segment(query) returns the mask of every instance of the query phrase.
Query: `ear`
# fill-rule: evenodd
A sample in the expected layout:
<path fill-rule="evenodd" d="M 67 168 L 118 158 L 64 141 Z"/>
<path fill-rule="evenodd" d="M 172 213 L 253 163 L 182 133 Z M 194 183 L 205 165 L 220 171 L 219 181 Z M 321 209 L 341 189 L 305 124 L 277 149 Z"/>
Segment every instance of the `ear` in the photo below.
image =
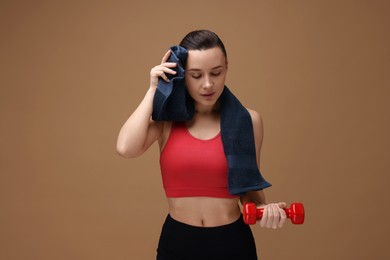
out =
<path fill-rule="evenodd" d="M 228 70 L 228 60 L 226 58 L 226 70 Z"/>

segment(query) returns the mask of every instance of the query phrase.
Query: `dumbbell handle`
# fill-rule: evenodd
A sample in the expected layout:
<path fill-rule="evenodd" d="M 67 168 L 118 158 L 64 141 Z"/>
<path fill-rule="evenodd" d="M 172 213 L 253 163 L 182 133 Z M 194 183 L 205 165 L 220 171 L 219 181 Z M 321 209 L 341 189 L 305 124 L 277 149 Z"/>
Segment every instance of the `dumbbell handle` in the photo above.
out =
<path fill-rule="evenodd" d="M 258 219 L 261 219 L 263 215 L 263 208 L 257 208 L 255 204 L 256 203 L 244 203 L 243 210 L 243 214 L 244 222 L 247 224 L 251 225 L 256 223 Z M 305 215 L 304 211 L 304 207 L 302 203 L 292 203 L 290 207 L 291 208 L 286 208 L 284 209 L 288 218 L 290 218 L 291 222 L 294 224 L 303 224 L 304 222 Z"/>

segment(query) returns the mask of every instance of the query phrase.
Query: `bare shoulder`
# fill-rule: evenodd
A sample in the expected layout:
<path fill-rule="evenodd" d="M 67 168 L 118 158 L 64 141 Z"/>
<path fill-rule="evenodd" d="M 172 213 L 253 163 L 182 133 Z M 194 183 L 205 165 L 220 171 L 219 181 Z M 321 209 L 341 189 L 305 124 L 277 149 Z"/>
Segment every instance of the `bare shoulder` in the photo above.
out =
<path fill-rule="evenodd" d="M 251 117 L 254 128 L 262 129 L 263 125 L 263 121 L 261 116 L 257 111 L 247 108 L 247 110 L 249 113 Z"/>

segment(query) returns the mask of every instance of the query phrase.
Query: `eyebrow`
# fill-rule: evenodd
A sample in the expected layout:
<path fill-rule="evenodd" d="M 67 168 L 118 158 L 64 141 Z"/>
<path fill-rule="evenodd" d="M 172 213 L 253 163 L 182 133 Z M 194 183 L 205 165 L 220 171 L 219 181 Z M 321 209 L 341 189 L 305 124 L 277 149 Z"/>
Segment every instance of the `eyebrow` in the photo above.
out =
<path fill-rule="evenodd" d="M 186 71 L 203 71 L 201 69 L 193 68 L 190 69 Z M 214 67 L 210 70 L 220 69 L 218 68 L 223 68 L 223 66 L 221 65 Z"/>

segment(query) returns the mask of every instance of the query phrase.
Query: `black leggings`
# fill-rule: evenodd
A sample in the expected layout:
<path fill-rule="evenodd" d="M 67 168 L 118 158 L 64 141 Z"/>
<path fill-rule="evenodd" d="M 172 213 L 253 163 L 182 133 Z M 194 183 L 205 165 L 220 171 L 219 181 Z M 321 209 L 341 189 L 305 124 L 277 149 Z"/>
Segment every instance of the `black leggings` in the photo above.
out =
<path fill-rule="evenodd" d="M 220 259 L 229 260 L 257 260 L 256 248 L 253 236 L 250 227 L 243 222 L 242 216 L 233 223 L 216 227 L 198 227 L 179 222 L 175 220 L 169 215 L 168 215 L 163 226 L 157 250 L 157 260 L 193 260 L 216 260 Z"/>

